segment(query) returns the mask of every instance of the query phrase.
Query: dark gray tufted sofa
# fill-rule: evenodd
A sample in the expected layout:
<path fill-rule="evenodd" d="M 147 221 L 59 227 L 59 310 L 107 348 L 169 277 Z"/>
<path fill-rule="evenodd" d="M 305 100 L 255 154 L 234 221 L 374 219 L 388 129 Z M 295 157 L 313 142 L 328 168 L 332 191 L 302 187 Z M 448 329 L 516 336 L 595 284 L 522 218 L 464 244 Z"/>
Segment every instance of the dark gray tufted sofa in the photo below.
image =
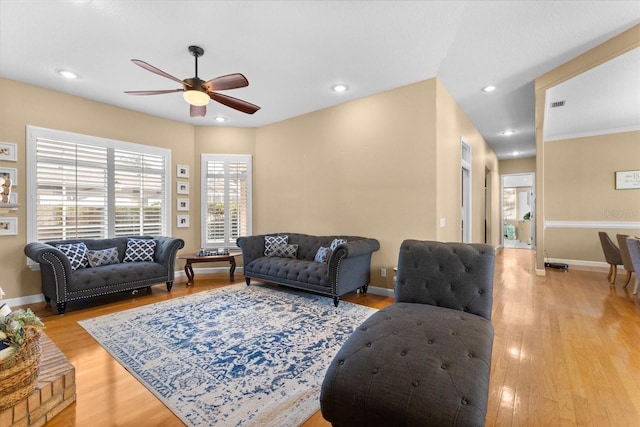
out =
<path fill-rule="evenodd" d="M 370 278 L 370 263 L 372 253 L 379 249 L 379 242 L 375 239 L 352 236 L 318 236 L 296 233 L 275 233 L 267 235 L 288 235 L 289 244 L 298 245 L 297 259 L 272 257 L 265 256 L 264 234 L 237 238 L 237 245 L 243 250 L 243 272 L 248 286 L 251 278 L 312 291 L 333 297 L 334 305 L 338 305 L 340 296 L 360 288 L 366 293 Z M 348 242 L 337 247 L 326 264 L 314 262 L 314 257 L 320 246 L 329 247 L 334 238 L 344 239 Z"/>
<path fill-rule="evenodd" d="M 323 417 L 335 426 L 484 426 L 486 416 L 493 337 L 491 319 L 493 278 L 495 251 L 489 245 L 406 240 L 401 245 L 395 286 L 396 302 L 372 315 L 348 339 L 328 368 L 321 390 L 321 408 Z"/>
<path fill-rule="evenodd" d="M 154 262 L 132 262 L 122 263 L 127 245 L 127 237 L 100 239 L 63 240 L 44 243 L 35 242 L 27 244 L 24 250 L 25 254 L 40 265 L 42 284 L 42 292 L 47 302 L 54 301 L 60 314 L 64 313 L 67 302 L 82 299 L 131 290 L 145 288 L 157 283 L 166 282 L 167 290 L 171 290 L 174 279 L 174 268 L 177 251 L 185 246 L 182 239 L 167 237 L 131 236 L 142 239 L 155 239 L 157 242 L 154 255 Z M 89 250 L 99 250 L 117 247 L 120 263 L 80 269 L 73 271 L 68 258 L 53 245 L 76 243 L 84 242 Z"/>

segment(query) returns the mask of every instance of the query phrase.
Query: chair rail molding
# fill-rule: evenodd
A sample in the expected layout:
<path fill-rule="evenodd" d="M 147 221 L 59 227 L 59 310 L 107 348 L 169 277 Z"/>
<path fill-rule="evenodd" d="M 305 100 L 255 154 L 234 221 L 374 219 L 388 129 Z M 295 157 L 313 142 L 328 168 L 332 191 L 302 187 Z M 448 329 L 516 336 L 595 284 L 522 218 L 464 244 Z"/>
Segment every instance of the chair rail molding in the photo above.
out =
<path fill-rule="evenodd" d="M 586 228 L 609 229 L 640 229 L 640 222 L 620 221 L 544 221 L 544 228 Z"/>

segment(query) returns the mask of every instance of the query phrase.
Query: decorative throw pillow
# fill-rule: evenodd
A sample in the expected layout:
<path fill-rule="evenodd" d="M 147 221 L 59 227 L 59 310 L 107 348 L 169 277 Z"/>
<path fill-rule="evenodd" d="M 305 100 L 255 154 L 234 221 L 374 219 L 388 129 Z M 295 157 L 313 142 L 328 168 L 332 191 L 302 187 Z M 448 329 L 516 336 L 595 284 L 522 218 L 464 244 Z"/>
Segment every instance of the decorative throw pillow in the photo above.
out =
<path fill-rule="evenodd" d="M 278 235 L 276 236 L 264 236 L 265 242 L 265 256 L 279 256 L 277 255 L 272 255 L 272 247 L 275 245 L 288 245 L 288 235 Z"/>
<path fill-rule="evenodd" d="M 84 268 L 88 267 L 87 250 L 85 243 L 81 243 L 67 244 L 60 244 L 55 246 L 70 260 L 72 270 L 74 271 L 80 268 Z"/>
<path fill-rule="evenodd" d="M 335 251 L 338 246 L 344 243 L 347 243 L 347 241 L 343 239 L 334 239 L 331 244 L 330 247 L 331 251 Z"/>
<path fill-rule="evenodd" d="M 298 249 L 298 245 L 293 244 L 277 245 L 273 244 L 270 248 L 270 255 L 266 256 L 275 257 L 279 257 L 296 259 Z"/>
<path fill-rule="evenodd" d="M 118 251 L 116 247 L 100 250 L 88 250 L 87 254 L 88 262 L 91 267 L 95 267 L 103 265 L 107 265 L 119 263 L 118 255 Z"/>
<path fill-rule="evenodd" d="M 128 238 L 127 245 L 123 262 L 153 262 L 156 244 L 156 240 L 152 239 L 138 239 Z"/>
<path fill-rule="evenodd" d="M 322 263 L 327 263 L 332 252 L 331 248 L 321 246 L 316 253 L 314 259 L 315 262 Z"/>

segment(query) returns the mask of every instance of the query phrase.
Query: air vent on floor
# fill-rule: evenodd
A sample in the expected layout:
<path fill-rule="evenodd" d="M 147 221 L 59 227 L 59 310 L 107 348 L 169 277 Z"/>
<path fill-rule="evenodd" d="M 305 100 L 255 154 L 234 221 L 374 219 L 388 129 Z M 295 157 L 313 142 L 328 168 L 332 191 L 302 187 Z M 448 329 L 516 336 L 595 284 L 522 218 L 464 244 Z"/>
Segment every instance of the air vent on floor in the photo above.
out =
<path fill-rule="evenodd" d="M 552 102 L 551 104 L 551 108 L 563 107 L 565 104 L 565 100 L 563 100 L 561 101 Z"/>

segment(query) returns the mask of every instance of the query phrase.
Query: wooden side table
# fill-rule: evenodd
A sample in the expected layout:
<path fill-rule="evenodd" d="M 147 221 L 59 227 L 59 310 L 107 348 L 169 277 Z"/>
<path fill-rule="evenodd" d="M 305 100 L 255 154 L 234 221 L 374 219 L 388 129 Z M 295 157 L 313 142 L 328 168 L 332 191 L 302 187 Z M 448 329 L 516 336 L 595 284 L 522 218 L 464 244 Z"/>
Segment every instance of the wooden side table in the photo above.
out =
<path fill-rule="evenodd" d="M 236 267 L 235 256 L 241 255 L 241 252 L 235 252 L 224 255 L 213 255 L 199 256 L 195 253 L 178 255 L 177 258 L 186 260 L 185 269 L 184 267 L 185 273 L 188 279 L 187 285 L 192 285 L 194 282 L 194 272 L 192 266 L 195 263 L 216 262 L 229 261 L 230 265 L 230 281 L 234 282 L 234 274 Z"/>

